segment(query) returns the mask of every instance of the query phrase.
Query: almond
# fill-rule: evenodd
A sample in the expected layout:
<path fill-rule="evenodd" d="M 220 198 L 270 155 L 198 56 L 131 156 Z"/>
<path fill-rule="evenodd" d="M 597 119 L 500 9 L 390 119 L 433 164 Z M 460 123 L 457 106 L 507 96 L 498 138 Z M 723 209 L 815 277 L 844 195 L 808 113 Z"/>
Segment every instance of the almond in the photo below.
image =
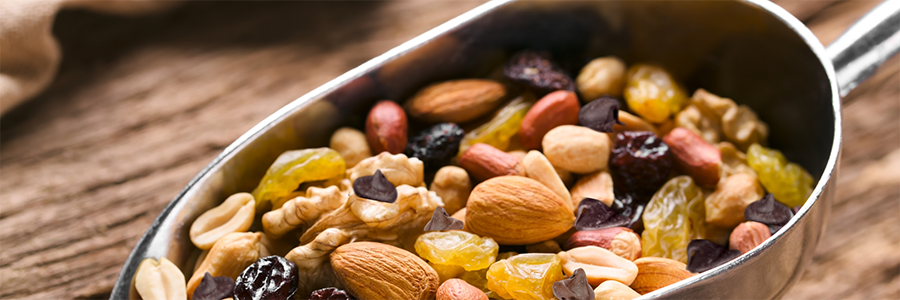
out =
<path fill-rule="evenodd" d="M 686 264 L 672 259 L 656 257 L 643 257 L 634 261 L 638 268 L 638 272 L 637 276 L 631 284 L 630 287 L 641 295 L 646 294 L 677 282 L 692 276 L 692 273 L 686 270 Z"/>
<path fill-rule="evenodd" d="M 405 149 L 407 145 L 407 130 L 408 124 L 406 115 L 402 108 L 397 104 L 387 99 L 376 104 L 370 111 L 366 121 L 366 137 L 369 145 L 374 153 L 380 153 L 386 151 L 392 154 L 402 153 Z"/>
<path fill-rule="evenodd" d="M 359 299 L 434 299 L 440 282 L 437 273 L 423 260 L 410 252 L 394 246 L 375 242 L 355 242 L 338 247 L 330 256 L 331 265 L 338 280 L 347 290 Z"/>
<path fill-rule="evenodd" d="M 597 246 L 608 250 L 623 258 L 633 261 L 641 256 L 641 242 L 640 237 L 629 228 L 621 227 L 613 227 L 599 230 L 583 231 L 579 231 L 573 234 L 565 244 L 565 248 L 569 249 L 586 246 Z"/>
<path fill-rule="evenodd" d="M 449 122 L 462 123 L 475 119 L 495 110 L 502 102 L 506 95 L 506 90 L 503 85 L 493 80 L 477 79 L 465 79 L 448 81 L 431 85 L 421 90 L 404 104 L 412 118 L 429 123 Z"/>
<path fill-rule="evenodd" d="M 669 133 L 664 136 L 663 140 L 668 146 L 672 154 L 676 166 L 678 170 L 692 177 L 698 185 L 706 187 L 715 187 L 719 180 L 720 174 L 719 169 L 722 161 L 719 149 L 703 140 L 703 138 L 688 129 L 679 127 L 672 129 Z"/>
<path fill-rule="evenodd" d="M 551 239 L 566 232 L 573 226 L 575 217 L 571 209 L 559 196 L 539 182 L 529 178 L 518 176 L 502 176 L 489 179 L 476 186 L 471 193 L 467 203 L 466 222 L 466 230 L 484 237 L 493 238 L 497 243 L 507 245 L 527 245 Z"/>
<path fill-rule="evenodd" d="M 579 120 L 578 118 L 580 107 L 577 97 L 573 92 L 560 90 L 546 95 L 538 101 L 531 107 L 523 118 L 520 126 L 520 130 L 518 134 L 523 146 L 528 150 L 533 150 L 540 149 L 543 138 L 546 133 L 557 126 L 578 124 Z"/>
<path fill-rule="evenodd" d="M 516 156 L 502 151 L 492 146 L 481 143 L 477 143 L 468 149 L 458 160 L 458 165 L 467 171 L 476 180 L 481 181 L 498 176 L 509 175 L 525 175 L 525 169 L 520 159 Z"/>
<path fill-rule="evenodd" d="M 446 281 L 440 286 L 437 292 L 436 300 L 488 300 L 487 294 L 463 280 L 454 278 Z"/>

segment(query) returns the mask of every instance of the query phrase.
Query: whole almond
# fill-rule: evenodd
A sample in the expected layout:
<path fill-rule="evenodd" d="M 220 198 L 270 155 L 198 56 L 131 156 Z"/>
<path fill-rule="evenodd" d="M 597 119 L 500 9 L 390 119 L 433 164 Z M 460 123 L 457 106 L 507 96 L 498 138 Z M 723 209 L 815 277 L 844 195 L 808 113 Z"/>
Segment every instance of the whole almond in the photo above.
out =
<path fill-rule="evenodd" d="M 454 278 L 446 281 L 440 286 L 437 292 L 436 300 L 488 300 L 488 296 L 478 288 L 470 284 L 463 280 Z"/>
<path fill-rule="evenodd" d="M 502 102 L 506 95 L 506 90 L 503 85 L 493 80 L 479 79 L 465 79 L 448 81 L 431 85 L 421 90 L 404 104 L 412 118 L 429 123 L 447 122 L 462 123 L 478 118 L 496 109 Z"/>
<path fill-rule="evenodd" d="M 633 261 L 641 256 L 641 242 L 640 237 L 629 228 L 621 227 L 613 227 L 599 230 L 583 231 L 575 232 L 568 240 L 565 244 L 565 248 L 569 249 L 586 246 L 597 246 L 608 250 L 623 258 Z"/>
<path fill-rule="evenodd" d="M 528 111 L 522 120 L 520 127 L 519 136 L 522 145 L 528 150 L 533 150 L 540 149 L 543 138 L 546 133 L 557 126 L 578 124 L 579 120 L 578 117 L 580 105 L 576 96 L 573 92 L 560 90 L 546 95 L 534 104 Z"/>
<path fill-rule="evenodd" d="M 574 225 L 575 216 L 572 211 L 560 197 L 539 182 L 529 178 L 518 176 L 502 176 L 489 179 L 481 183 L 474 188 L 468 199 L 465 224 L 466 230 L 484 237 L 492 237 L 498 244 L 511 245 L 527 245 L 551 239 L 565 232 Z"/>
<path fill-rule="evenodd" d="M 366 138 L 373 152 L 377 154 L 386 151 L 392 154 L 402 153 L 405 149 L 407 145 L 407 132 L 408 124 L 406 115 L 402 108 L 397 104 L 387 99 L 376 104 L 369 112 L 366 122 Z"/>
<path fill-rule="evenodd" d="M 692 276 L 692 273 L 686 270 L 686 264 L 672 259 L 656 257 L 643 257 L 634 261 L 638 268 L 638 274 L 634 281 L 631 283 L 630 287 L 641 295 L 646 294 L 677 282 Z"/>
<path fill-rule="evenodd" d="M 703 140 L 703 138 L 688 129 L 679 127 L 672 129 L 669 133 L 664 136 L 663 140 L 668 146 L 672 154 L 676 167 L 682 172 L 692 177 L 698 185 L 706 187 L 715 187 L 719 180 L 720 174 L 719 169 L 722 161 L 719 149 Z"/>
<path fill-rule="evenodd" d="M 467 171 L 476 180 L 481 181 L 498 176 L 509 175 L 525 175 L 525 170 L 521 160 L 517 156 L 507 153 L 487 144 L 477 143 L 468 149 L 458 160 L 458 165 Z"/>
<path fill-rule="evenodd" d="M 330 256 L 331 265 L 338 280 L 350 293 L 360 299 L 414 299 L 425 300 L 434 298 L 440 284 L 438 275 L 426 262 L 417 256 L 407 251 L 394 246 L 375 242 L 355 242 L 338 247 Z"/>
<path fill-rule="evenodd" d="M 771 232 L 768 226 L 759 222 L 750 221 L 739 224 L 732 232 L 729 241 L 729 249 L 739 250 L 743 254 L 751 250 L 762 243 L 771 236 Z"/>

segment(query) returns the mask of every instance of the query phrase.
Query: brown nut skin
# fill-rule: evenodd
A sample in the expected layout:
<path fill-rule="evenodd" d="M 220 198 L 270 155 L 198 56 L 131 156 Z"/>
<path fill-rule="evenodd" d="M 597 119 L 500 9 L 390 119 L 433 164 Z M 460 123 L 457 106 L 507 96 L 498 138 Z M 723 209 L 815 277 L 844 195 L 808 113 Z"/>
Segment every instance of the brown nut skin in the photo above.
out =
<path fill-rule="evenodd" d="M 468 149 L 458 160 L 458 165 L 464 169 L 476 180 L 481 181 L 489 179 L 494 177 L 508 175 L 514 175 L 525 176 L 525 170 L 521 160 L 517 156 L 507 153 L 487 144 L 477 143 Z"/>
<path fill-rule="evenodd" d="M 693 274 L 686 270 L 686 264 L 672 259 L 656 257 L 643 257 L 634 261 L 638 268 L 638 275 L 630 286 L 633 290 L 643 295 L 693 276 Z"/>
<path fill-rule="evenodd" d="M 669 133 L 664 136 L 663 141 L 668 145 L 677 169 L 692 177 L 698 185 L 706 187 L 715 187 L 719 180 L 720 173 L 719 170 L 722 160 L 720 151 L 714 146 L 708 143 L 701 137 L 687 128 L 673 128 Z"/>
<path fill-rule="evenodd" d="M 579 123 L 578 116 L 580 109 L 580 105 L 576 96 L 573 92 L 560 90 L 548 94 L 539 100 L 531 107 L 522 120 L 518 135 L 523 146 L 528 150 L 534 150 L 541 149 L 541 144 L 544 136 L 547 132 L 556 127 L 562 125 L 574 125 Z"/>
<path fill-rule="evenodd" d="M 376 242 L 355 242 L 338 247 L 330 256 L 330 261 L 339 282 L 360 300 L 377 299 L 414 299 L 425 300 L 434 298 L 440 284 L 438 273 L 422 259 L 411 253 L 398 247 Z"/>
<path fill-rule="evenodd" d="M 458 123 L 467 122 L 482 116 L 496 109 L 504 101 L 506 94 L 506 88 L 497 81 L 482 79 L 464 79 L 462 80 L 452 80 L 431 85 L 421 90 L 404 104 L 412 118 L 429 123 L 449 122 Z"/>
<path fill-rule="evenodd" d="M 407 145 L 407 135 L 408 123 L 406 114 L 402 108 L 394 102 L 388 100 L 384 100 L 377 103 L 369 112 L 366 122 L 366 136 L 368 143 L 371 148 L 373 153 L 380 153 L 386 151 L 392 154 L 402 153 L 405 149 Z"/>
<path fill-rule="evenodd" d="M 460 279 L 453 278 L 446 281 L 438 288 L 436 300 L 487 300 L 489 299 L 487 295 L 477 287 L 473 286 L 465 281 Z"/>
<path fill-rule="evenodd" d="M 597 246 L 608 250 L 623 258 L 633 261 L 641 256 L 641 238 L 629 228 L 621 227 L 613 227 L 599 230 L 585 231 L 575 232 L 568 240 L 565 244 L 564 249 L 569 249 L 586 246 Z"/>
<path fill-rule="evenodd" d="M 748 252 L 763 242 L 771 236 L 771 232 L 767 225 L 758 222 L 749 221 L 739 224 L 732 232 L 729 241 L 729 249 L 740 250 L 742 254 Z"/>

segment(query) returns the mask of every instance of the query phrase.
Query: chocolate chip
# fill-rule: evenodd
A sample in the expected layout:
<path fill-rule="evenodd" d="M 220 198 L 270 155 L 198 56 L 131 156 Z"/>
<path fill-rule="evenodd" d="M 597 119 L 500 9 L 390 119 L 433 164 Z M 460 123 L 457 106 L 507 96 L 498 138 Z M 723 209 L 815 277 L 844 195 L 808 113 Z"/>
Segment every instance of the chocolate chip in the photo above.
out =
<path fill-rule="evenodd" d="M 192 295 L 192 299 L 197 300 L 220 300 L 232 297 L 235 285 L 235 281 L 231 278 L 227 276 L 214 277 L 208 272 L 206 272 L 199 285 L 194 291 Z"/>
<path fill-rule="evenodd" d="M 787 223 L 793 216 L 792 210 L 788 207 L 776 201 L 771 193 L 769 193 L 759 200 L 750 204 L 745 208 L 744 215 L 746 220 L 759 222 L 770 226 L 780 228 Z M 778 230 L 776 228 L 773 233 Z"/>
<path fill-rule="evenodd" d="M 552 288 L 553 294 L 560 300 L 595 300 L 595 294 L 593 289 L 587 280 L 585 272 L 582 268 L 577 268 L 571 277 L 553 283 Z"/>
<path fill-rule="evenodd" d="M 617 214 L 614 210 L 598 200 L 591 198 L 584 198 L 579 204 L 577 211 L 577 216 L 574 227 L 580 231 L 597 230 L 612 227 L 624 227 L 630 225 L 631 218 Z"/>
<path fill-rule="evenodd" d="M 616 124 L 625 125 L 618 118 L 619 106 L 619 102 L 617 99 L 609 97 L 602 97 L 587 104 L 580 109 L 579 114 L 579 121 L 581 125 L 599 132 L 613 132 L 613 125 Z"/>
<path fill-rule="evenodd" d="M 359 197 L 372 200 L 389 203 L 396 201 L 398 194 L 394 185 L 386 179 L 386 178 L 380 170 L 376 170 L 374 174 L 370 176 L 363 176 L 356 179 L 353 183 L 353 189 L 355 194 Z"/>
<path fill-rule="evenodd" d="M 431 231 L 454 230 L 460 230 L 464 228 L 464 223 L 460 220 L 450 217 L 449 215 L 443 207 L 438 207 L 433 213 L 431 220 L 424 226 L 424 231 Z"/>
<path fill-rule="evenodd" d="M 741 255 L 740 250 L 730 250 L 725 247 L 708 240 L 700 239 L 695 239 L 688 244 L 687 251 L 688 259 L 687 270 L 693 273 L 699 273 L 713 268 Z"/>

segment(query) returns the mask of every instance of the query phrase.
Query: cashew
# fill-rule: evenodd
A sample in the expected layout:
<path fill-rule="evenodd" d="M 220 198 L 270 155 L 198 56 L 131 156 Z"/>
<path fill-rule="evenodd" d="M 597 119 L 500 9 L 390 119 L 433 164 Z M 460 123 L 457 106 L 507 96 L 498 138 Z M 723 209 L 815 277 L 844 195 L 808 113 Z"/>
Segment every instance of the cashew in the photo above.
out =
<path fill-rule="evenodd" d="M 576 80 L 577 87 L 583 98 L 587 103 L 606 95 L 614 97 L 620 97 L 624 89 L 626 68 L 625 64 L 622 60 L 614 56 L 596 58 L 582 68 Z"/>
<path fill-rule="evenodd" d="M 380 170 L 390 182 L 396 186 L 405 185 L 418 186 L 424 183 L 424 163 L 416 157 L 410 158 L 403 154 L 392 155 L 387 152 L 383 152 L 375 156 L 367 158 L 361 161 L 354 167 L 347 170 L 347 175 L 351 182 L 355 181 L 357 178 L 374 174 L 376 170 Z"/>
<path fill-rule="evenodd" d="M 721 142 L 716 145 L 719 149 L 721 154 L 722 163 L 720 166 L 720 178 L 724 178 L 735 174 L 742 173 L 750 174 L 756 177 L 756 172 L 747 164 L 746 155 L 735 147 L 734 145 L 728 142 Z"/>
<path fill-rule="evenodd" d="M 722 127 L 725 137 L 739 147 L 740 149 L 745 150 L 751 145 L 755 143 L 766 144 L 768 132 L 768 128 L 766 124 L 760 121 L 752 109 L 745 105 L 741 105 L 730 109 L 722 116 Z"/>
<path fill-rule="evenodd" d="M 715 116 L 712 112 L 696 104 L 691 104 L 678 113 L 675 119 L 675 126 L 685 128 L 697 134 L 710 144 L 714 144 L 720 142 L 721 136 L 720 119 Z"/>
<path fill-rule="evenodd" d="M 166 300 L 187 299 L 187 294 L 185 288 L 185 280 L 184 276 L 179 268 L 166 258 L 161 258 L 158 260 L 151 258 L 146 258 L 139 265 L 134 277 L 135 287 L 142 299 L 149 300 Z"/>
<path fill-rule="evenodd" d="M 307 227 L 312 224 L 323 214 L 333 210 L 339 207 L 345 203 L 347 198 L 346 194 L 341 192 L 337 186 L 331 186 L 327 188 L 310 187 L 307 191 L 305 197 L 297 197 L 287 202 L 281 207 L 264 214 L 262 220 L 264 231 L 269 235 L 275 238 L 279 238 L 288 232 L 299 227 Z"/>
<path fill-rule="evenodd" d="M 462 168 L 454 166 L 445 166 L 438 170 L 434 177 L 430 190 L 442 199 L 444 203 L 444 207 L 448 214 L 453 214 L 466 206 L 467 200 L 472 188 L 471 182 L 467 172 Z"/>
<path fill-rule="evenodd" d="M 715 191 L 710 194 L 705 200 L 706 220 L 707 223 L 723 227 L 732 227 L 744 221 L 744 210 L 749 204 L 762 198 L 764 192 L 762 187 L 755 176 L 743 173 L 739 173 L 725 178 L 719 183 Z"/>
<path fill-rule="evenodd" d="M 542 143 L 545 155 L 552 165 L 574 173 L 590 173 L 606 169 L 610 151 L 611 143 L 607 135 L 584 127 L 572 125 L 563 125 L 550 130 L 544 137 Z"/>
<path fill-rule="evenodd" d="M 573 187 L 571 191 L 572 199 L 576 209 L 578 205 L 584 198 L 591 198 L 599 200 L 610 207 L 615 199 L 612 177 L 606 170 L 586 175 L 578 180 Z"/>
<path fill-rule="evenodd" d="M 230 233 L 235 232 L 244 232 L 249 229 L 253 221 L 255 214 L 255 202 L 253 196 L 248 193 L 237 193 L 227 198 L 223 203 L 216 207 L 205 212 L 192 223 L 189 234 L 193 244 L 202 250 L 209 250 L 217 240 Z"/>
<path fill-rule="evenodd" d="M 596 246 L 585 246 L 571 249 L 567 251 L 558 252 L 558 255 L 561 260 L 563 269 L 567 275 L 572 275 L 575 270 L 579 268 L 584 269 L 588 281 L 592 286 L 596 286 L 607 280 L 615 280 L 627 285 L 631 284 L 637 275 L 638 269 L 634 262 L 621 257 L 610 251 Z"/>
<path fill-rule="evenodd" d="M 729 110 L 736 106 L 735 102 L 731 99 L 719 97 L 703 89 L 698 89 L 692 96 L 691 102 L 696 104 L 712 113 L 715 118 L 720 119 Z"/>
<path fill-rule="evenodd" d="M 372 152 L 370 149 L 364 133 L 355 129 L 347 127 L 343 127 L 334 132 L 330 140 L 329 147 L 340 153 L 345 161 L 347 168 L 351 168 L 364 159 L 372 156 Z"/>
<path fill-rule="evenodd" d="M 262 233 L 245 233 L 231 233 L 219 239 L 213 246 L 199 267 L 195 271 L 188 282 L 186 287 L 187 295 L 192 295 L 202 279 L 204 274 L 208 271 L 213 277 L 226 276 L 236 279 L 239 274 L 247 267 L 258 260 L 260 257 L 260 241 Z"/>

